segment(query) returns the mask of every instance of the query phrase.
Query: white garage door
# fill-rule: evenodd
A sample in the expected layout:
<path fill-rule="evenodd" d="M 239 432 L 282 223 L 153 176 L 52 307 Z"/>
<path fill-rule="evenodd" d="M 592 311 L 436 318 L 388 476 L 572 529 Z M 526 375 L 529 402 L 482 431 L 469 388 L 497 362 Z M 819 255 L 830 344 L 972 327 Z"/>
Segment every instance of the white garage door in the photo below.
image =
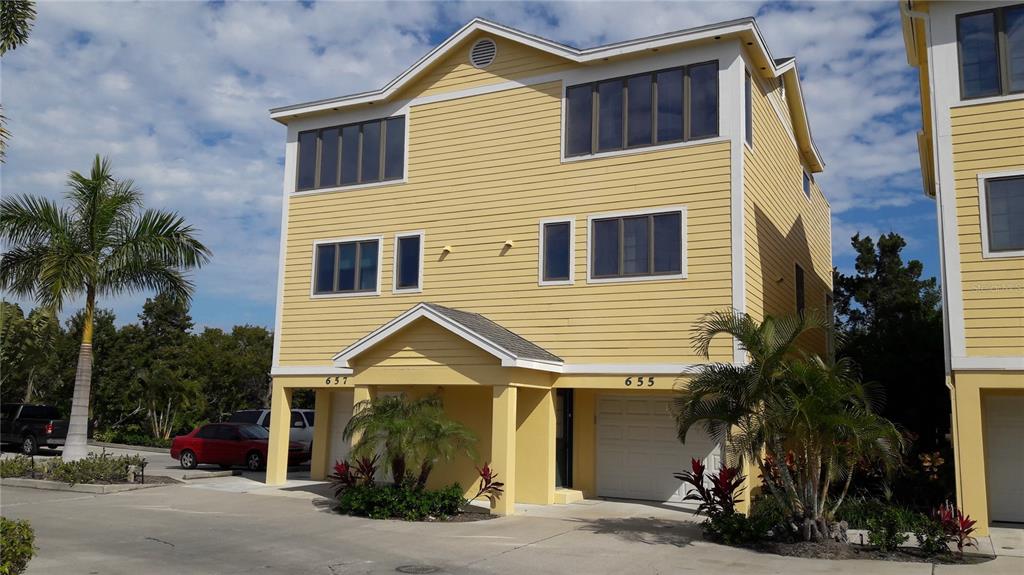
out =
<path fill-rule="evenodd" d="M 998 396 L 987 396 L 984 404 L 986 468 L 989 514 L 991 521 L 1024 522 L 1024 484 L 1020 481 L 1024 474 L 1024 452 L 1021 447 L 1024 443 L 1024 397 Z"/>
<path fill-rule="evenodd" d="M 673 473 L 690 469 L 691 458 L 702 459 L 710 470 L 718 470 L 721 452 L 720 446 L 698 428 L 690 429 L 685 446 L 677 438 L 675 423 L 670 411 L 671 399 L 666 397 L 635 397 L 609 396 L 598 398 L 597 415 L 597 492 L 599 496 L 662 501 L 681 501 L 687 491 L 681 481 L 674 478 Z"/>
<path fill-rule="evenodd" d="M 331 390 L 332 398 L 331 402 L 332 412 L 329 435 L 330 439 L 330 463 L 329 472 L 333 473 L 334 462 L 346 459 L 349 453 L 349 444 L 343 437 L 343 432 L 351 417 L 353 392 L 350 388 L 342 390 Z"/>

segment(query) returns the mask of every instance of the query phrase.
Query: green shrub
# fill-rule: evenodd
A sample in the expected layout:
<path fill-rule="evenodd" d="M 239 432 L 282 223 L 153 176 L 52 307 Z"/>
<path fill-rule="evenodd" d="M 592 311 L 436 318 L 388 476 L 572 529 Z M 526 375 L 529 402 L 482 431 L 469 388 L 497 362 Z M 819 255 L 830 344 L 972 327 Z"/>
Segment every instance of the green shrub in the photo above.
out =
<path fill-rule="evenodd" d="M 72 485 L 82 483 L 122 483 L 127 481 L 129 466 L 141 466 L 145 465 L 145 459 L 138 455 L 130 455 L 114 456 L 105 452 L 99 454 L 91 453 L 85 458 L 75 461 L 66 462 L 56 457 L 45 464 L 44 474 L 47 479 L 64 482 Z"/>
<path fill-rule="evenodd" d="M 749 518 L 754 532 L 765 538 L 771 532 L 774 539 L 789 539 L 793 535 L 788 527 L 789 521 L 784 510 L 775 497 L 763 495 L 753 499 Z"/>
<path fill-rule="evenodd" d="M 29 475 L 33 467 L 33 460 L 27 456 L 19 454 L 13 457 L 0 460 L 0 477 L 24 477 Z"/>
<path fill-rule="evenodd" d="M 416 488 L 409 485 L 373 485 L 355 485 L 342 490 L 339 496 L 339 511 L 351 515 L 361 516 L 377 519 L 401 519 L 413 521 L 419 521 L 431 518 L 446 518 L 459 513 L 464 502 L 462 489 L 457 483 L 437 491 Z"/>
<path fill-rule="evenodd" d="M 878 499 L 858 497 L 846 499 L 836 512 L 836 518 L 847 522 L 850 528 L 859 529 L 869 529 L 869 523 L 873 520 L 877 521 L 887 514 L 893 515 L 903 531 L 908 532 L 913 531 L 916 525 L 926 516 L 919 512 L 903 506 L 897 505 Z"/>
<path fill-rule="evenodd" d="M 35 555 L 34 538 L 34 532 L 28 521 L 22 520 L 11 520 L 0 517 L 0 575 L 17 575 L 23 573 L 29 561 Z"/>
<path fill-rule="evenodd" d="M 921 551 L 928 555 L 939 555 L 949 553 L 948 540 L 948 536 L 942 522 L 934 518 L 928 517 L 922 517 L 914 528 L 913 531 L 915 538 Z"/>
<path fill-rule="evenodd" d="M 766 532 L 760 532 L 755 524 L 747 517 L 740 513 L 721 513 L 710 516 L 702 525 L 705 536 L 714 541 L 729 545 L 736 545 L 758 541 L 764 538 Z"/>
<path fill-rule="evenodd" d="M 893 551 L 905 543 L 908 537 L 904 532 L 909 530 L 904 524 L 905 518 L 898 508 L 889 507 L 878 516 L 869 518 L 867 523 L 869 543 L 884 551 Z"/>

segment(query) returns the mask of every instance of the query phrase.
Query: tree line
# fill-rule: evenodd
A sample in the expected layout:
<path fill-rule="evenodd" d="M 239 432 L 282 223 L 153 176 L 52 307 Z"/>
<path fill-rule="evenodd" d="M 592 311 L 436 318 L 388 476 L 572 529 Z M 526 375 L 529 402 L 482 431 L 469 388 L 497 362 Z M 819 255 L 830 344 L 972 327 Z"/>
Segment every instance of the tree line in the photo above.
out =
<path fill-rule="evenodd" d="M 116 327 L 113 311 L 98 308 L 94 315 L 94 359 L 90 421 L 97 439 L 157 443 L 203 422 L 220 421 L 238 409 L 269 406 L 271 387 L 270 369 L 273 345 L 273 332 L 261 326 L 236 325 L 229 331 L 208 327 L 196 332 L 187 304 L 168 295 L 158 295 L 146 301 L 136 323 Z M 4 402 L 31 402 L 55 405 L 65 414 L 70 412 L 78 353 L 84 321 L 84 312 L 75 313 L 63 323 L 39 307 L 26 313 L 17 304 L 1 302 L 0 311 L 0 398 Z"/>

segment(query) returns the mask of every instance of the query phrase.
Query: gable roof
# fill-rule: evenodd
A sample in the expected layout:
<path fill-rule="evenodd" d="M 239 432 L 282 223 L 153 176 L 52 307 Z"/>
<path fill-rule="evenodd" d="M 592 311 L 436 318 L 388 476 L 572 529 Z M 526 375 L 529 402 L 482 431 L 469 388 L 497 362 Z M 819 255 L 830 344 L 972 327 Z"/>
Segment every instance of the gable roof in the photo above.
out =
<path fill-rule="evenodd" d="M 426 71 L 458 47 L 465 40 L 476 32 L 481 32 L 520 43 L 573 62 L 584 64 L 604 61 L 610 58 L 661 48 L 726 37 L 738 37 L 748 46 L 755 65 L 759 68 L 762 75 L 777 78 L 785 76 L 788 103 L 791 109 L 799 146 L 813 172 L 821 172 L 824 164 L 811 136 L 795 58 L 774 59 L 767 47 L 754 18 L 743 18 L 584 49 L 579 49 L 478 17 L 472 20 L 403 72 L 380 89 L 354 94 L 274 108 L 270 110 L 271 118 L 283 124 L 307 114 L 338 110 L 362 104 L 374 104 L 386 102 L 402 89 L 424 75 Z"/>
<path fill-rule="evenodd" d="M 415 321 L 425 318 L 498 358 L 504 367 L 520 367 L 545 371 L 560 372 L 564 363 L 562 359 L 480 314 L 447 307 L 423 301 L 346 348 L 333 357 L 335 367 L 350 368 L 350 360 L 361 354 Z"/>

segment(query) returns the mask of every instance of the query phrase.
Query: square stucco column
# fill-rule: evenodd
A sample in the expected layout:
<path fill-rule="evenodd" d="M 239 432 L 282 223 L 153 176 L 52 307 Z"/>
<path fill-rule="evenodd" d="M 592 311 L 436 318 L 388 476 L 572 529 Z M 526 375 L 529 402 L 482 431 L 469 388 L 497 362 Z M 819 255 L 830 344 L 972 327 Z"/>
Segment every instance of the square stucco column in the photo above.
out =
<path fill-rule="evenodd" d="M 556 422 L 555 418 L 554 391 L 550 389 L 518 388 L 516 444 L 516 502 L 536 504 L 554 504 L 556 475 L 555 458 Z"/>
<path fill-rule="evenodd" d="M 269 431 L 268 452 L 265 481 L 266 485 L 282 485 L 287 479 L 288 452 L 291 417 L 292 389 L 274 382 L 271 405 L 271 419 Z"/>
<path fill-rule="evenodd" d="M 330 439 L 332 404 L 334 394 L 333 390 L 322 388 L 315 391 L 315 419 L 310 468 L 310 475 L 312 480 L 324 480 L 333 463 L 330 459 Z"/>
<path fill-rule="evenodd" d="M 516 459 L 517 389 L 507 385 L 494 385 L 492 392 L 491 447 L 491 459 L 490 464 L 493 470 L 499 474 L 498 480 L 504 482 L 504 494 L 492 507 L 491 514 L 510 515 L 514 513 L 516 496 Z"/>

